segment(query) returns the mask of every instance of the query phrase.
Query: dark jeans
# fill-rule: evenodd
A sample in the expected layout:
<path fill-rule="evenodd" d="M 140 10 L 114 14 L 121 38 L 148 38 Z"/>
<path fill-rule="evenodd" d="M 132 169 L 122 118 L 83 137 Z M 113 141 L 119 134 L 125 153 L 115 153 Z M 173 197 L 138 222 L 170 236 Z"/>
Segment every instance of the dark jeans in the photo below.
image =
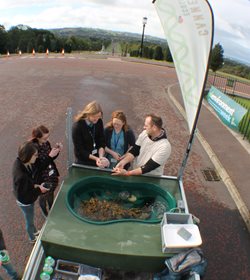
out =
<path fill-rule="evenodd" d="M 2 264 L 2 267 L 5 271 L 10 277 L 10 278 L 14 280 L 18 280 L 19 279 L 17 273 L 14 269 L 11 263 L 7 263 L 9 264 Z M 0 280 L 4 280 L 1 277 L 0 275 Z"/>
<path fill-rule="evenodd" d="M 54 198 L 54 191 L 51 191 L 42 195 L 40 195 L 39 200 L 39 204 L 43 213 L 44 216 L 47 216 L 48 214 L 48 212 L 51 208 L 53 204 Z M 47 203 L 48 205 L 48 211 L 47 208 Z"/>

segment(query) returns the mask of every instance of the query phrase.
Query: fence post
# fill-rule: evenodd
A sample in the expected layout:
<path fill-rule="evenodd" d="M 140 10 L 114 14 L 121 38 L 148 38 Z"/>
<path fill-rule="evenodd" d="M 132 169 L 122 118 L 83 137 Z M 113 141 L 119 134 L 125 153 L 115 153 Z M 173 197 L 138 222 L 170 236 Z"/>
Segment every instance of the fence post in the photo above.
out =
<path fill-rule="evenodd" d="M 67 108 L 66 117 L 66 130 L 67 148 L 67 169 L 72 166 L 73 160 L 73 150 L 72 133 L 72 108 L 70 107 Z"/>
<path fill-rule="evenodd" d="M 250 117 L 247 125 L 246 128 L 246 129 L 244 133 L 243 140 L 244 140 L 247 135 L 248 129 L 249 129 L 250 121 Z M 248 108 L 247 118 L 248 118 L 250 111 Z"/>
<path fill-rule="evenodd" d="M 234 80 L 234 82 L 232 94 L 234 95 L 235 90 L 236 86 L 237 80 Z"/>
<path fill-rule="evenodd" d="M 214 73 L 213 86 L 215 84 L 216 72 Z"/>

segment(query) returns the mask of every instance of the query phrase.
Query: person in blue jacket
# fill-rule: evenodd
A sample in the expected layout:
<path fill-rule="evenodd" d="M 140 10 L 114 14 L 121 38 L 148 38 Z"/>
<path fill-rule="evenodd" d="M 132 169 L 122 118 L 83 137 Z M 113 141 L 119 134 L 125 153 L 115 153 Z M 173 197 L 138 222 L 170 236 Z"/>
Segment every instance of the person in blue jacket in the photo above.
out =
<path fill-rule="evenodd" d="M 110 121 L 106 124 L 105 129 L 105 140 L 106 144 L 105 151 L 107 153 L 107 157 L 110 162 L 110 168 L 115 167 L 118 161 L 122 159 L 123 155 L 131 148 L 135 145 L 135 136 L 133 130 L 128 126 L 126 116 L 123 111 L 117 110 L 112 113 Z M 128 165 L 125 167 L 127 168 L 130 166 Z"/>

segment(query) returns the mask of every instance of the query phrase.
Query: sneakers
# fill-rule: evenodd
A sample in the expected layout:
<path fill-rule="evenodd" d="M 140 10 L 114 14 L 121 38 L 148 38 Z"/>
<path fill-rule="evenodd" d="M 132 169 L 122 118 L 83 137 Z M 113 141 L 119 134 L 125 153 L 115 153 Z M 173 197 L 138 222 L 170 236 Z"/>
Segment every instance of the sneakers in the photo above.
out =
<path fill-rule="evenodd" d="M 29 243 L 34 244 L 36 243 L 37 237 L 36 235 L 34 239 L 29 241 Z"/>
<path fill-rule="evenodd" d="M 39 230 L 33 234 L 35 235 L 33 236 L 38 236 L 40 234 L 40 230 Z"/>
<path fill-rule="evenodd" d="M 16 278 L 14 278 L 12 279 L 18 280 L 22 280 L 22 276 L 21 276 L 18 274 Z"/>
<path fill-rule="evenodd" d="M 40 230 L 37 230 L 34 234 L 35 238 L 34 239 L 29 241 L 30 243 L 34 244 L 38 238 L 39 234 L 40 234 Z"/>

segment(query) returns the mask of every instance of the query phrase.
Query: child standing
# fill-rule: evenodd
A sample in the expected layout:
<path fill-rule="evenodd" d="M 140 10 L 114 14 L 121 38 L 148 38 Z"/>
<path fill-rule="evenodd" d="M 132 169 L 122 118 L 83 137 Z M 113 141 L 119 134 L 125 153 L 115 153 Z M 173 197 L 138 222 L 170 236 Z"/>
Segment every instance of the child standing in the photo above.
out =
<path fill-rule="evenodd" d="M 59 182 L 59 174 L 58 170 L 54 161 L 56 159 L 63 147 L 61 143 L 57 143 L 55 148 L 58 149 L 58 154 L 54 157 L 52 162 L 37 176 L 37 181 L 38 183 L 42 182 L 46 182 L 46 187 L 51 190 L 44 194 L 39 197 L 39 204 L 41 208 L 43 214 L 46 218 L 53 204 L 54 198 L 54 192 Z M 38 157 L 42 163 L 46 158 L 47 158 L 52 148 L 50 142 L 48 141 L 49 137 L 49 129 L 43 125 L 41 125 L 33 129 L 32 134 L 32 142 L 37 143 L 38 149 Z M 48 210 L 47 208 L 48 205 Z"/>

